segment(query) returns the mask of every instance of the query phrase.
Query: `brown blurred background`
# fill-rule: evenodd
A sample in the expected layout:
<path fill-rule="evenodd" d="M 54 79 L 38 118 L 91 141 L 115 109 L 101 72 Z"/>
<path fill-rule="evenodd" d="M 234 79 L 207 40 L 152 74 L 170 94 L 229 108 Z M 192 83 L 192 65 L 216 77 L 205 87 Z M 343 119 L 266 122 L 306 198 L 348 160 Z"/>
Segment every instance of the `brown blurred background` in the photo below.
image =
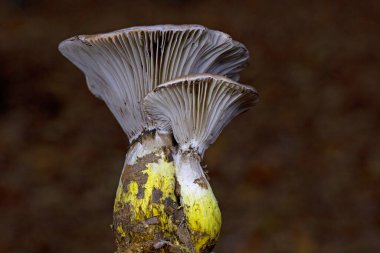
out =
<path fill-rule="evenodd" d="M 74 35 L 105 32 L 131 26 L 170 23 L 177 24 L 196 23 L 228 33 L 235 39 L 244 43 L 251 52 L 251 64 L 242 74 L 241 82 L 255 86 L 262 98 L 257 107 L 233 121 L 205 155 L 211 181 L 222 210 L 224 221 L 221 237 L 214 252 L 220 253 L 331 253 L 375 253 L 380 251 L 380 1 L 310 1 L 304 0 L 276 1 L 203 1 L 193 0 L 119 1 L 81 0 L 71 1 L 23 0 L 1 0 L 0 5 L 0 252 L 61 253 L 74 252 L 109 253 L 115 250 L 111 230 L 113 199 L 128 143 L 125 136 L 106 106 L 87 91 L 84 75 L 57 51 L 58 42 Z"/>

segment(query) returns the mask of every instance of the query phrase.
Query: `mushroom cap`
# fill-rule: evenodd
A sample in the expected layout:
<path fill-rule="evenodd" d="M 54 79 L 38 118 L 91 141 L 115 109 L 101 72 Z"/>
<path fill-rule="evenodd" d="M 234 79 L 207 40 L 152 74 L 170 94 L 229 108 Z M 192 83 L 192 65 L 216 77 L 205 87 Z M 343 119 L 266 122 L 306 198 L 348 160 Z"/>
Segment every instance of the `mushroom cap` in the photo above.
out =
<path fill-rule="evenodd" d="M 149 118 L 154 121 L 160 131 L 164 132 L 168 132 L 172 131 L 177 142 L 182 150 L 195 150 L 202 156 L 204 152 L 217 138 L 225 126 L 236 116 L 244 112 L 257 103 L 258 99 L 258 92 L 252 87 L 238 83 L 225 77 L 209 74 L 200 74 L 180 78 L 170 81 L 161 85 L 147 95 L 144 101 L 144 105 L 145 111 Z"/>
<path fill-rule="evenodd" d="M 239 72 L 246 66 L 249 56 L 248 52 L 244 45 L 232 40 L 230 36 L 222 32 L 211 30 L 199 25 L 159 25 L 155 26 L 148 26 L 134 27 L 97 35 L 81 35 L 70 38 L 60 43 L 59 48 L 62 54 L 76 65 L 86 76 L 88 87 L 93 94 L 105 101 L 108 106 L 131 141 L 135 139 L 145 130 L 150 130 L 155 128 L 154 124 L 145 117 L 142 106 L 143 98 L 152 90 L 160 84 L 178 77 L 191 74 L 210 73 L 226 76 L 235 80 L 239 79 Z"/>

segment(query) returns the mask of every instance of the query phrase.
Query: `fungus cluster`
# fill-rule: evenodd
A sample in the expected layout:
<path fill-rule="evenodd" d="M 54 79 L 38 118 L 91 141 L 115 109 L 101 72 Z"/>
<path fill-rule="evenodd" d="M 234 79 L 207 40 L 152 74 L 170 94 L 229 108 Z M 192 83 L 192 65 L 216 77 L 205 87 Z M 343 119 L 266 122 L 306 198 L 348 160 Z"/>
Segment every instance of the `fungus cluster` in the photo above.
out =
<path fill-rule="evenodd" d="M 135 27 L 104 34 L 75 36 L 62 42 L 58 49 L 84 73 L 90 91 L 105 102 L 121 126 L 131 142 L 117 191 L 114 208 L 114 219 L 113 228 L 115 233 L 118 252 L 187 252 L 191 253 L 210 252 L 215 244 L 221 228 L 221 214 L 215 197 L 200 164 L 205 151 L 217 138 L 223 129 L 234 117 L 250 108 L 257 102 L 258 94 L 252 87 L 237 83 L 240 71 L 247 65 L 249 55 L 245 46 L 233 40 L 226 34 L 197 25 L 160 25 L 156 26 Z"/>

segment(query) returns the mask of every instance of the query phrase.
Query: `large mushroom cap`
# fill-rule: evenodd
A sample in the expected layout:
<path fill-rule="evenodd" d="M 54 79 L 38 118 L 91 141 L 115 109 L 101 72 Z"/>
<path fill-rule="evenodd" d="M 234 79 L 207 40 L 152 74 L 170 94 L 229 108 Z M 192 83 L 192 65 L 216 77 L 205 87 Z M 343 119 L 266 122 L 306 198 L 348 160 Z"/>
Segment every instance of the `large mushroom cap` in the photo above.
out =
<path fill-rule="evenodd" d="M 173 80 L 161 85 L 147 95 L 144 102 L 144 107 L 147 114 L 157 125 L 159 130 L 165 132 L 172 131 L 176 140 L 179 144 L 182 150 L 187 150 L 191 149 L 195 150 L 202 156 L 206 148 L 215 141 L 225 126 L 236 116 L 252 107 L 258 101 L 258 95 L 255 89 L 249 86 L 237 83 L 225 77 L 207 74 L 200 74 L 181 78 Z"/>
<path fill-rule="evenodd" d="M 228 35 L 218 31 L 211 30 L 199 25 L 160 25 L 156 26 L 149 26 L 135 27 L 97 35 L 82 35 L 73 37 L 62 42 L 59 46 L 59 51 L 85 73 L 88 86 L 92 93 L 104 100 L 128 136 L 131 141 L 139 136 L 144 130 L 156 128 L 144 115 L 142 105 L 143 99 L 149 91 L 153 90 L 156 86 L 172 79 L 190 74 L 209 73 L 227 76 L 235 80 L 239 78 L 239 73 L 247 63 L 249 56 L 247 49 L 241 44 L 232 40 Z"/>

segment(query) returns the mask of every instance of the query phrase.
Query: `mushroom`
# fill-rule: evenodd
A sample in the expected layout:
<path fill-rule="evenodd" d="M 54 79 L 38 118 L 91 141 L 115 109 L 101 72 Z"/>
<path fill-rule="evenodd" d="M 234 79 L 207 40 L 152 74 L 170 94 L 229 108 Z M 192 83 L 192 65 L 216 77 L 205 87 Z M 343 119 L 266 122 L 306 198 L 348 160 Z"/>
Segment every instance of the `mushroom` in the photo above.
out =
<path fill-rule="evenodd" d="M 236 116 L 252 107 L 258 101 L 258 95 L 254 88 L 237 83 L 225 77 L 207 74 L 200 74 L 176 79 L 163 84 L 147 95 L 144 101 L 145 112 L 148 116 L 158 127 L 158 131 L 168 132 L 172 131 L 175 139 L 178 143 L 178 151 L 173 154 L 176 178 L 180 188 L 180 203 L 183 207 L 187 226 L 190 231 L 192 241 L 196 252 L 209 252 L 204 250 L 213 247 L 219 234 L 221 223 L 221 215 L 217 202 L 200 163 L 204 153 L 208 146 L 216 140 L 225 126 Z"/>
<path fill-rule="evenodd" d="M 196 252 L 190 232 L 186 225 L 184 209 L 180 208 L 180 195 L 176 180 L 176 170 L 173 160 L 174 153 L 177 148 L 170 130 L 161 127 L 158 132 L 156 122 L 146 116 L 143 106 L 144 97 L 161 84 L 177 78 L 193 74 L 208 73 L 225 76 L 234 80 L 239 80 L 239 73 L 247 63 L 249 55 L 245 46 L 233 40 L 227 34 L 197 25 L 159 25 L 128 28 L 104 34 L 75 36 L 60 43 L 59 49 L 63 55 L 71 61 L 85 74 L 88 87 L 93 94 L 104 101 L 115 117 L 128 137 L 131 144 L 127 153 L 115 200 L 113 229 L 115 233 L 118 253 L 131 252 L 150 252 L 153 248 L 159 252 Z"/>

